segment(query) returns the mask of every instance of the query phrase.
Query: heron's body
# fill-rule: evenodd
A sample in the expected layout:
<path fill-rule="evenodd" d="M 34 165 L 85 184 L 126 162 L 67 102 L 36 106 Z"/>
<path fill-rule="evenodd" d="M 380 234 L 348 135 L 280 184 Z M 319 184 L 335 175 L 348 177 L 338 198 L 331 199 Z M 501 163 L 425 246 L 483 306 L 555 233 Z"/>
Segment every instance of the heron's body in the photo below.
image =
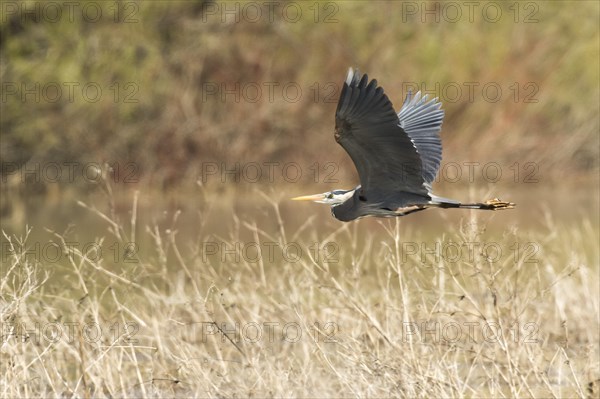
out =
<path fill-rule="evenodd" d="M 336 190 L 326 193 L 294 198 L 332 204 L 332 214 L 341 221 L 349 221 L 366 216 L 387 217 L 402 216 L 431 207 L 452 208 L 491 209 L 512 208 L 514 204 L 495 199 L 482 203 L 466 204 L 433 195 L 431 191 L 431 185 L 436 176 L 441 162 L 442 146 L 439 134 L 444 115 L 441 105 L 436 99 L 429 101 L 418 92 L 414 97 L 409 93 L 401 109 L 397 114 L 382 88 L 377 86 L 377 80 L 368 81 L 368 77 L 350 69 L 342 90 L 336 112 L 335 140 L 349 153 L 357 169 L 361 184 L 352 190 Z"/>

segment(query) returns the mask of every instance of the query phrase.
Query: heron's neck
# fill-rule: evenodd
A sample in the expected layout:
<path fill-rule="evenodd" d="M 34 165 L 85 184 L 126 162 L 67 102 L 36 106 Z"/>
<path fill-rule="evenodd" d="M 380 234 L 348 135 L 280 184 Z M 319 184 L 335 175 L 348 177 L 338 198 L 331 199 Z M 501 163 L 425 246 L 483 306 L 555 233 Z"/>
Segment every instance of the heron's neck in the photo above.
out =
<path fill-rule="evenodd" d="M 337 205 L 344 203 L 352 198 L 356 190 L 360 188 L 360 185 L 353 189 L 347 190 L 339 197 L 340 203 L 336 204 Z"/>

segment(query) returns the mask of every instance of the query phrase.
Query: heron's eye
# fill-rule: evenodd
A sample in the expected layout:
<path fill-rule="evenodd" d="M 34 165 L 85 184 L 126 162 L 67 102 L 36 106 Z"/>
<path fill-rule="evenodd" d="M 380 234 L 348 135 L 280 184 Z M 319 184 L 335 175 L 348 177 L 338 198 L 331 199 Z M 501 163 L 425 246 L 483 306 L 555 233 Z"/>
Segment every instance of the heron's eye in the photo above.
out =
<path fill-rule="evenodd" d="M 333 199 L 333 194 L 331 193 L 326 197 L 329 199 Z"/>

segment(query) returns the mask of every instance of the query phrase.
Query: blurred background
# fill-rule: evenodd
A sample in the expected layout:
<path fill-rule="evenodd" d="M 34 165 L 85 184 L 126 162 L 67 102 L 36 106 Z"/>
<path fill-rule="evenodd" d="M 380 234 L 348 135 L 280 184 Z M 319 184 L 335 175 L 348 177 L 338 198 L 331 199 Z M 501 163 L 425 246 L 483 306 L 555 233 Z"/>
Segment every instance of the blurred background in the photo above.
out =
<path fill-rule="evenodd" d="M 599 4 L 595 2 L 362 2 L 253 2 L 156 1 L 76 2 L 3 2 L 0 32 L 2 95 L 1 135 L 2 183 L 2 225 L 8 231 L 74 215 L 75 200 L 102 199 L 104 190 L 98 182 L 102 172 L 111 184 L 116 209 L 123 200 L 129 210 L 132 190 L 141 190 L 140 206 L 192 210 L 211 199 L 224 214 L 254 212 L 265 202 L 258 190 L 279 201 L 294 220 L 298 210 L 329 217 L 329 209 L 311 204 L 291 204 L 283 200 L 295 195 L 352 187 L 359 182 L 350 159 L 333 138 L 335 107 L 348 67 L 356 67 L 378 80 L 398 110 L 409 89 L 424 91 L 442 100 L 446 115 L 442 131 L 444 157 L 439 180 L 433 187 L 439 194 L 463 199 L 488 194 L 520 203 L 522 219 L 542 217 L 541 207 L 553 209 L 560 215 L 598 215 L 599 119 Z"/>
<path fill-rule="evenodd" d="M 9 397 L 205 397 L 375 397 L 382 396 L 431 397 L 599 397 L 599 216 L 600 1 L 569 1 L 341 1 L 0 1 L 0 321 L 3 339 L 0 356 L 0 385 Z M 496 198 L 517 203 L 514 210 L 498 212 L 434 209 L 397 219 L 366 218 L 347 224 L 334 219 L 327 205 L 289 201 L 291 197 L 353 187 L 359 183 L 353 163 L 333 137 L 336 106 L 349 66 L 376 78 L 398 111 L 410 89 L 440 98 L 446 113 L 441 133 L 444 149 L 440 173 L 433 186 L 435 194 L 468 202 Z M 10 326 L 86 325 L 90 320 L 111 329 L 98 340 L 85 340 L 85 327 L 76 340 L 34 340 L 26 328 L 19 336 Z M 295 323 L 307 332 L 299 343 L 284 339 L 236 342 L 229 326 Z M 429 339 L 428 321 L 438 326 L 489 326 L 497 320 L 504 340 L 473 339 L 464 328 L 460 339 Z M 113 326 L 138 326 L 137 343 L 112 336 Z M 403 328 L 413 321 L 424 327 L 419 341 Z M 222 331 L 207 338 L 203 327 L 214 325 Z M 316 337 L 328 336 L 334 326 L 335 340 L 328 343 Z M 535 341 L 519 326 L 534 326 Z"/>

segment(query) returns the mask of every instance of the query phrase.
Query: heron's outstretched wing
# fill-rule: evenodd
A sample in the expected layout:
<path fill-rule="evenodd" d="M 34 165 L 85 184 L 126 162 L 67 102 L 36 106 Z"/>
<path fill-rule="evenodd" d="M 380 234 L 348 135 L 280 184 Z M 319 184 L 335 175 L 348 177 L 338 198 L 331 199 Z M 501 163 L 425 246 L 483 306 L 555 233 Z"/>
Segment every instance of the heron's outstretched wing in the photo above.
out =
<path fill-rule="evenodd" d="M 444 116 L 444 110 L 440 109 L 442 104 L 436 98 L 428 102 L 427 95 L 421 96 L 420 90 L 414 96 L 409 92 L 401 109 L 398 116 L 400 126 L 408 135 L 413 142 L 420 156 L 422 168 L 422 175 L 425 182 L 429 184 L 434 180 L 438 171 L 442 157 L 442 146 L 439 134 Z"/>
<path fill-rule="evenodd" d="M 368 81 L 368 77 L 350 69 L 342 90 L 336 113 L 335 139 L 348 153 L 356 166 L 364 195 L 369 202 L 387 202 L 396 197 L 399 192 L 411 193 L 428 197 L 428 191 L 424 184 L 420 157 L 417 148 L 407 133 L 400 127 L 398 116 L 382 88 L 377 86 L 377 80 Z"/>

